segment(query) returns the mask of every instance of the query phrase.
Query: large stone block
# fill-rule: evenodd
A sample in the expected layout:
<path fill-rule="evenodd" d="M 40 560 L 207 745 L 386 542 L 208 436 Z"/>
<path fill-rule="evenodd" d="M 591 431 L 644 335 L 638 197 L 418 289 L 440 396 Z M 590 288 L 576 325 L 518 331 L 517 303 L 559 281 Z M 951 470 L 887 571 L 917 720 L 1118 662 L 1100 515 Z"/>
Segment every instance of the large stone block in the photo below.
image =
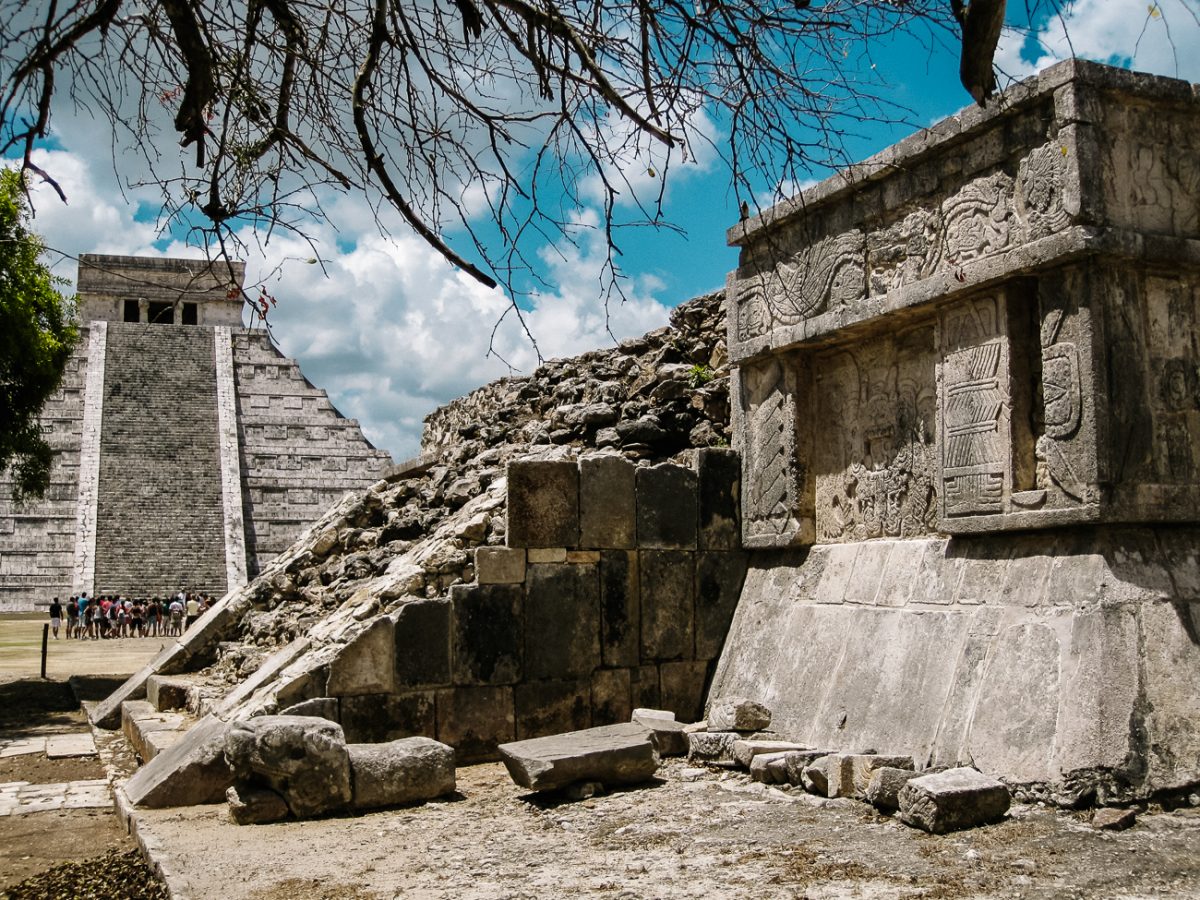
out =
<path fill-rule="evenodd" d="M 655 466 L 638 468 L 636 478 L 637 500 L 637 544 L 639 548 L 687 550 L 696 548 L 698 516 L 698 483 L 695 471 L 678 465 L 666 463 Z"/>
<path fill-rule="evenodd" d="M 580 781 L 596 781 L 608 786 L 640 783 L 652 778 L 659 765 L 659 757 L 653 746 L 648 729 L 633 723 L 600 727 L 501 745 L 498 751 L 515 784 L 537 791 L 559 789 Z"/>
<path fill-rule="evenodd" d="M 458 760 L 465 763 L 496 758 L 497 744 L 515 740 L 515 716 L 513 690 L 510 686 L 498 687 L 461 687 L 436 691 L 438 740 L 454 747 Z"/>
<path fill-rule="evenodd" d="M 379 617 L 372 622 L 342 649 L 330 663 L 328 684 L 326 693 L 330 696 L 349 696 L 363 694 L 385 693 L 393 690 L 395 683 L 395 648 L 393 636 L 393 621 L 387 617 Z"/>
<path fill-rule="evenodd" d="M 598 567 L 594 565 L 551 565 L 530 565 L 528 572 L 524 630 L 525 634 L 524 672 L 526 679 L 557 679 L 586 677 L 600 665 L 600 624 Z"/>
<path fill-rule="evenodd" d="M 461 685 L 510 684 L 521 680 L 524 636 L 523 610 L 524 589 L 516 585 L 455 585 L 451 590 L 453 649 L 453 682 Z"/>
<path fill-rule="evenodd" d="M 630 462 L 619 456 L 588 457 L 579 462 L 580 484 L 580 546 L 595 549 L 627 549 L 635 546 L 636 534 L 635 469 Z"/>
<path fill-rule="evenodd" d="M 630 670 L 626 669 L 602 669 L 594 672 L 592 678 L 592 722 L 596 725 L 614 724 L 629 720 L 632 711 Z"/>
<path fill-rule="evenodd" d="M 708 712 L 708 729 L 714 732 L 753 732 L 768 728 L 772 720 L 772 711 L 760 702 L 746 698 L 732 697 L 713 702 Z"/>
<path fill-rule="evenodd" d="M 476 581 L 481 584 L 519 584 L 525 580 L 526 550 L 522 548 L 502 547 L 489 547 L 477 547 L 474 557 Z"/>
<path fill-rule="evenodd" d="M 197 722 L 181 739 L 138 770 L 123 787 L 132 805 L 153 808 L 184 806 L 223 802 L 226 791 L 233 784 L 233 777 L 224 755 L 225 740 L 228 724 L 210 714 Z"/>
<path fill-rule="evenodd" d="M 579 541 L 579 471 L 576 462 L 557 460 L 512 460 L 507 467 L 507 510 L 506 541 L 508 546 L 517 548 L 562 547 L 576 547 Z"/>
<path fill-rule="evenodd" d="M 734 743 L 738 740 L 738 734 L 731 732 L 695 732 L 688 734 L 688 760 L 692 762 L 729 767 L 733 767 L 737 765 L 733 752 Z"/>
<path fill-rule="evenodd" d="M 632 551 L 615 550 L 602 552 L 599 570 L 599 579 L 601 622 L 601 650 L 603 665 L 611 667 L 639 665 L 640 657 L 640 604 L 639 553 Z"/>
<path fill-rule="evenodd" d="M 455 756 L 451 747 L 426 737 L 410 737 L 385 743 L 349 744 L 347 748 L 352 776 L 353 789 L 352 806 L 357 810 L 422 802 L 452 793 L 456 789 Z"/>
<path fill-rule="evenodd" d="M 698 549 L 732 551 L 741 549 L 740 505 L 740 486 L 741 462 L 739 454 L 732 450 L 717 448 L 706 448 L 697 451 L 698 499 L 699 529 L 698 536 Z"/>
<path fill-rule="evenodd" d="M 696 555 L 695 607 L 696 611 L 695 639 L 697 659 L 716 659 L 720 654 L 739 599 L 746 571 L 747 557 L 743 552 L 701 552 Z"/>
<path fill-rule="evenodd" d="M 514 687 L 517 738 L 519 741 L 551 734 L 588 728 L 592 724 L 590 680 L 577 681 L 551 681 L 525 682 Z"/>
<path fill-rule="evenodd" d="M 905 823 L 936 834 L 992 823 L 1003 818 L 1010 805 L 1010 795 L 1007 787 L 996 779 L 969 768 L 957 768 L 911 779 L 901 788 L 898 798 L 900 819 Z"/>
<path fill-rule="evenodd" d="M 661 693 L 658 667 L 654 665 L 647 665 L 630 669 L 630 699 L 633 707 L 639 707 L 656 708 L 660 705 Z"/>
<path fill-rule="evenodd" d="M 693 722 L 702 718 L 709 667 L 709 662 L 701 660 L 692 660 L 660 663 L 661 706 L 675 713 L 680 721 Z"/>
<path fill-rule="evenodd" d="M 161 711 L 187 708 L 187 693 L 191 682 L 159 675 L 153 675 L 146 679 L 146 698 L 156 710 Z"/>
<path fill-rule="evenodd" d="M 643 661 L 694 658 L 694 629 L 695 615 L 693 591 L 693 554 L 681 551 L 642 551 L 639 568 L 641 611 L 641 657 Z"/>
<path fill-rule="evenodd" d="M 393 613 L 395 656 L 395 684 L 398 689 L 415 686 L 448 684 L 451 680 L 451 601 L 440 598 L 406 602 Z"/>
<path fill-rule="evenodd" d="M 321 815 L 344 808 L 352 798 L 349 761 L 343 730 L 337 723 L 311 717 L 291 716 L 260 716 L 251 719 L 232 721 L 225 737 L 225 755 L 236 784 L 270 788 L 284 798 L 292 814 L 299 818 Z"/>
<path fill-rule="evenodd" d="M 436 711 L 434 691 L 414 691 L 403 693 L 364 695 L 341 698 L 339 719 L 348 743 L 372 743 L 385 742 L 412 736 L 432 736 L 436 734 Z"/>

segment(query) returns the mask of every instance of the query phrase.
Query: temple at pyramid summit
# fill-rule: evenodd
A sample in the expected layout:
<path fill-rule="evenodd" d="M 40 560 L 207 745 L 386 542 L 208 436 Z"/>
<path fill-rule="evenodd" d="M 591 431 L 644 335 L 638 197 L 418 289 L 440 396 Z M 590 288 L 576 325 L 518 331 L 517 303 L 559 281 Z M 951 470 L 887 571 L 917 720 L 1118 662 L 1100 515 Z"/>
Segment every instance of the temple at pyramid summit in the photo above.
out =
<path fill-rule="evenodd" d="M 15 508 L 8 475 L 0 476 L 0 611 L 28 610 L 77 593 L 153 596 L 183 589 L 221 595 L 247 581 L 344 493 L 367 488 L 391 468 L 391 457 L 365 439 L 357 421 L 343 417 L 322 390 L 309 383 L 296 363 L 276 350 L 266 330 L 243 327 L 240 292 L 245 267 L 239 263 L 97 255 L 81 256 L 77 282 L 81 336 L 61 385 L 42 412 L 41 427 L 56 453 L 50 488 L 42 501 Z"/>

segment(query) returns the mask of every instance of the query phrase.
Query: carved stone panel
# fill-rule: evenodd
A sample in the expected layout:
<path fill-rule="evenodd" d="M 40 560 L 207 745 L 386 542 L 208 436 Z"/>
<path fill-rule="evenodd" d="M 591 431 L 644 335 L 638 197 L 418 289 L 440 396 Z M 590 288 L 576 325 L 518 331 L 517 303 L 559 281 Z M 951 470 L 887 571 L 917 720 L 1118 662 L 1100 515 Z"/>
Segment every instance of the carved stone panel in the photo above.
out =
<path fill-rule="evenodd" d="M 943 508 L 946 516 L 972 515 L 1002 512 L 1011 483 L 1011 442 L 1009 432 L 1009 354 L 1003 299 L 1000 295 L 961 301 L 940 313 L 939 418 L 940 422 Z"/>
<path fill-rule="evenodd" d="M 912 537 L 936 531 L 935 378 L 936 356 L 932 321 L 899 333 L 818 354 L 813 361 L 817 427 L 822 432 L 814 447 L 816 538 L 823 543 L 890 537 Z"/>
<path fill-rule="evenodd" d="M 800 491 L 796 442 L 797 413 L 794 386 L 795 373 L 778 357 L 760 366 L 744 368 L 742 378 L 745 439 L 743 455 L 743 538 L 746 546 L 784 546 L 801 538 Z"/>

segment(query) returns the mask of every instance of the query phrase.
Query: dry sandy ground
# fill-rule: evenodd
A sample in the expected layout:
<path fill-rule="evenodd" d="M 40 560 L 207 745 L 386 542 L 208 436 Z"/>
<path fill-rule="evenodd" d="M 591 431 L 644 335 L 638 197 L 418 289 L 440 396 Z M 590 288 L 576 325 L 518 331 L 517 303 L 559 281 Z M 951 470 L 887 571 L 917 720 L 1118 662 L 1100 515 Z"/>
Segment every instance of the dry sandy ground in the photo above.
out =
<path fill-rule="evenodd" d="M 571 896 L 626 898 L 908 898 L 1013 897 L 1194 898 L 1200 895 L 1200 809 L 1142 815 L 1137 826 L 1123 833 L 1096 832 L 1082 817 L 1031 807 L 1017 807 L 1007 822 L 942 838 L 914 831 L 851 800 L 830 801 L 752 784 L 741 774 L 689 770 L 681 761 L 669 761 L 656 784 L 573 803 L 538 797 L 514 786 L 498 763 L 460 768 L 457 797 L 408 809 L 324 820 L 241 827 L 230 823 L 223 805 L 140 812 L 140 825 L 156 845 L 176 896 L 236 898 L 537 898 Z"/>
<path fill-rule="evenodd" d="M 47 647 L 47 678 L 63 680 L 73 675 L 107 675 L 132 674 L 140 669 L 175 638 L 165 637 L 128 638 L 108 640 L 66 640 L 64 626 L 57 641 L 50 635 Z M 0 683 L 17 678 L 37 677 L 40 673 L 42 626 L 49 621 L 45 613 L 35 614 L 0 614 Z"/>

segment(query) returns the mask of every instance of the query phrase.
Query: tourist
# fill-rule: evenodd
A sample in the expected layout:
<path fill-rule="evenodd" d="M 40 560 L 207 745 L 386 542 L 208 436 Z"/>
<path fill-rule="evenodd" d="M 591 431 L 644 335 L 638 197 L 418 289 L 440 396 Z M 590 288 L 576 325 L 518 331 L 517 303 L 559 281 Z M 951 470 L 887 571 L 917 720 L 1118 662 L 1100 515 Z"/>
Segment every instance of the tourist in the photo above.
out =
<path fill-rule="evenodd" d="M 193 625 L 199 616 L 200 612 L 200 604 L 195 594 L 187 594 L 186 611 L 187 615 L 186 622 L 186 627 L 189 628 Z"/>
<path fill-rule="evenodd" d="M 92 639 L 97 640 L 104 636 L 107 623 L 102 605 L 94 599 L 89 601 L 90 623 L 89 629 Z"/>
<path fill-rule="evenodd" d="M 182 634 L 182 625 L 184 610 L 184 606 L 178 596 L 169 604 L 170 626 L 170 635 L 178 637 Z"/>
<path fill-rule="evenodd" d="M 145 608 L 146 629 L 149 636 L 158 636 L 161 618 L 160 614 L 161 608 L 157 598 L 151 598 L 146 601 Z"/>
<path fill-rule="evenodd" d="M 68 601 L 66 605 L 67 619 L 67 637 L 68 639 L 81 637 L 79 622 L 79 609 L 76 597 L 72 596 Z"/>
<path fill-rule="evenodd" d="M 130 636 L 135 637 L 145 637 L 144 617 L 144 610 L 140 600 L 133 600 L 129 612 L 129 622 Z"/>
<path fill-rule="evenodd" d="M 49 608 L 50 624 L 55 640 L 59 638 L 59 631 L 61 627 L 63 609 L 58 597 L 54 597 Z"/>

